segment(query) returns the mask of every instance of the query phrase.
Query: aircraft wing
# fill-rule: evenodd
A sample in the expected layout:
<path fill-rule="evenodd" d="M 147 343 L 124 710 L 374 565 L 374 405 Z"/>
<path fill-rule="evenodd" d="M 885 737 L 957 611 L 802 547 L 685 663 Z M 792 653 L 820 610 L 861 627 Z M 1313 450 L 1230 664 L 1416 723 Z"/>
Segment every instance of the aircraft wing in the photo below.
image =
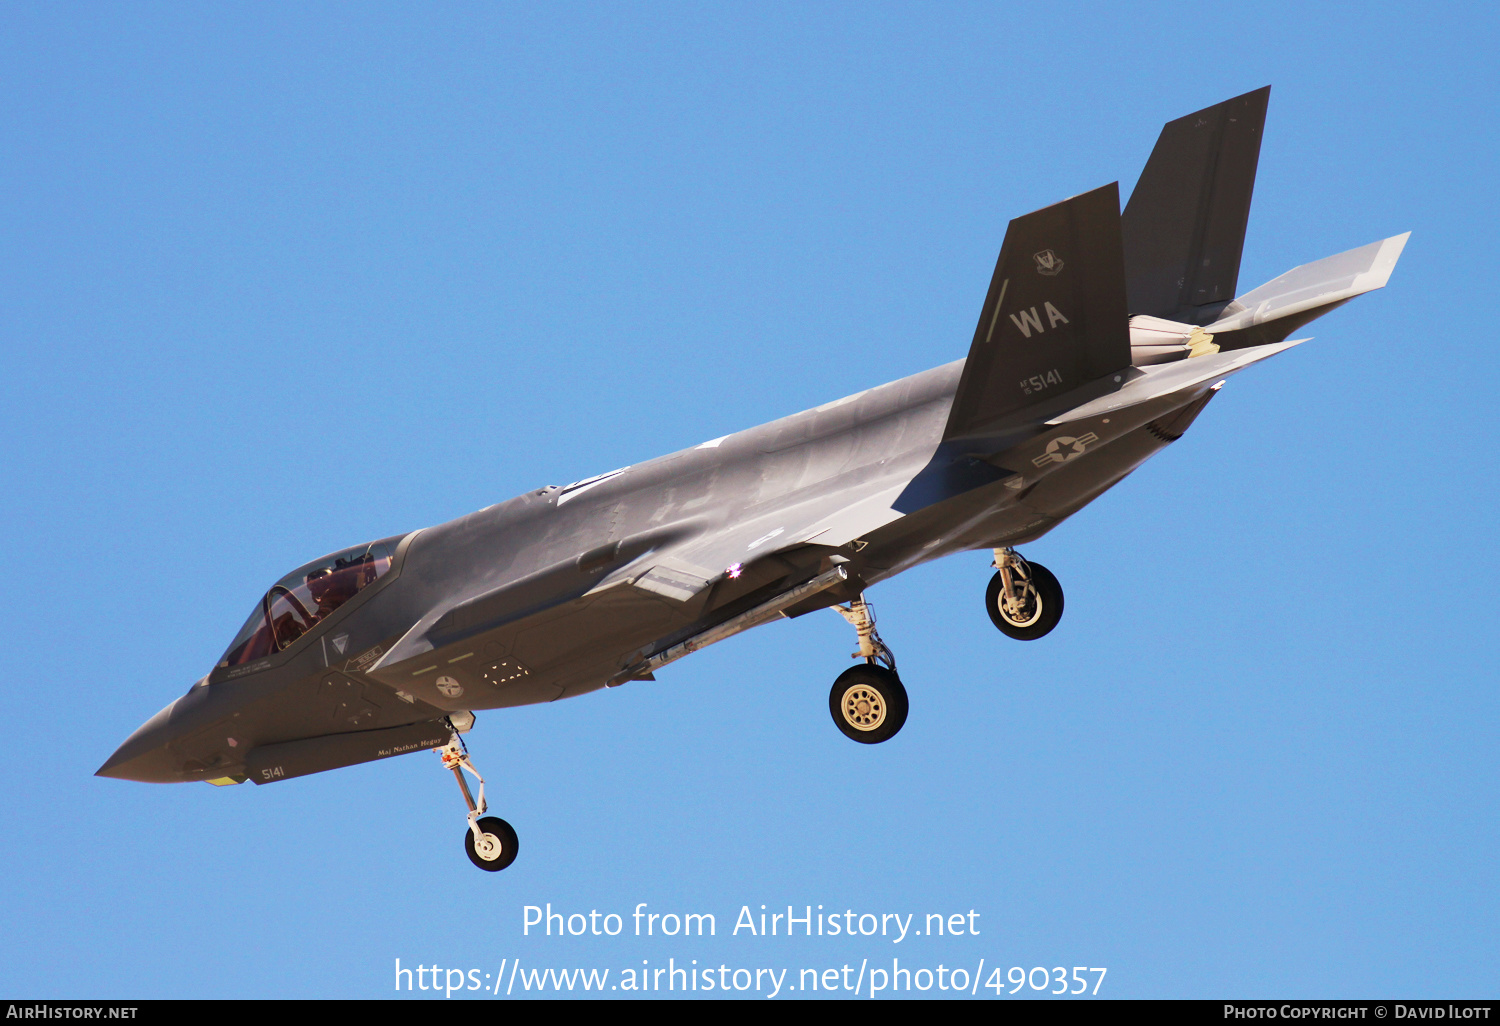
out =
<path fill-rule="evenodd" d="M 604 590 L 626 579 L 636 586 L 682 603 L 693 599 L 734 566 L 747 566 L 757 560 L 806 545 L 834 548 L 843 546 L 905 515 L 891 506 L 919 468 L 919 464 L 873 480 L 862 477 L 798 503 L 782 505 L 736 520 L 733 524 L 654 550 L 601 581 L 595 590 Z"/>
<path fill-rule="evenodd" d="M 433 611 L 393 645 L 371 672 L 377 672 L 478 634 L 562 616 L 569 607 L 581 612 L 607 593 L 613 606 L 645 603 L 642 612 L 662 600 L 691 615 L 703 605 L 709 590 L 735 566 L 748 568 L 758 560 L 807 545 L 839 547 L 904 515 L 889 506 L 916 470 L 905 467 L 873 480 L 863 474 L 851 474 L 849 480 L 791 505 L 773 504 L 717 528 L 698 522 L 653 530 L 560 562 L 448 608 Z M 772 573 L 773 578 L 789 571 L 785 568 Z M 625 618 L 624 606 L 613 614 Z"/>

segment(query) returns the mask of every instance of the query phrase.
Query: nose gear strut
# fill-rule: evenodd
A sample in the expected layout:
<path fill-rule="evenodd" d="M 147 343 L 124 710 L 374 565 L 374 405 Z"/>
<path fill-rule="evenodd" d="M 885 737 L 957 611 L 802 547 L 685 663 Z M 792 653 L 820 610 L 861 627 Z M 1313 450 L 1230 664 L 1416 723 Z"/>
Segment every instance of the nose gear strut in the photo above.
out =
<path fill-rule="evenodd" d="M 437 750 L 444 768 L 452 771 L 468 807 L 468 829 L 465 835 L 465 845 L 468 856 L 475 865 L 487 871 L 497 872 L 506 868 L 514 861 L 518 852 L 518 838 L 513 828 L 504 819 L 483 816 L 487 809 L 484 779 L 474 766 L 462 737 L 455 728 L 447 745 Z M 478 798 L 474 798 L 463 772 L 467 772 L 479 782 Z"/>

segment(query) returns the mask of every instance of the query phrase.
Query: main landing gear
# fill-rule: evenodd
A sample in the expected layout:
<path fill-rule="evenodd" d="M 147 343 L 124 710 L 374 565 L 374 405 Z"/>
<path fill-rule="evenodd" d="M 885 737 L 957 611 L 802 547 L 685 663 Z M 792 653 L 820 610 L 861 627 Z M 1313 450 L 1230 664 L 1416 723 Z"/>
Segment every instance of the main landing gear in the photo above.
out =
<path fill-rule="evenodd" d="M 894 656 L 875 630 L 875 617 L 862 595 L 847 606 L 833 606 L 856 630 L 859 640 L 859 650 L 852 657 L 865 659 L 864 664 L 852 667 L 841 674 L 833 684 L 829 698 L 830 713 L 836 725 L 850 739 L 867 744 L 876 744 L 892 738 L 903 727 L 908 711 L 907 694 L 896 672 Z"/>
<path fill-rule="evenodd" d="M 1063 591 L 1055 576 L 1041 564 L 1025 561 L 1013 548 L 995 548 L 994 567 L 998 570 L 991 580 L 986 593 L 986 608 L 995 627 L 1008 636 L 1020 640 L 1034 640 L 1047 634 L 1058 625 L 1063 611 Z"/>
<path fill-rule="evenodd" d="M 852 655 L 864 662 L 845 671 L 834 683 L 829 696 L 830 713 L 838 729 L 853 741 L 875 745 L 896 736 L 906 721 L 909 706 L 906 690 L 897 674 L 894 656 L 875 629 L 875 615 L 862 595 L 845 606 L 831 607 L 856 628 L 860 649 Z M 1055 576 L 1040 563 L 1028 562 L 1008 546 L 993 550 L 995 573 L 986 591 L 986 607 L 993 624 L 1007 636 L 1020 640 L 1035 640 L 1053 631 L 1062 617 L 1064 602 L 1063 591 Z"/>
<path fill-rule="evenodd" d="M 518 838 L 513 828 L 504 819 L 483 816 L 487 809 L 483 778 L 473 766 L 460 735 L 455 730 L 448 745 L 438 750 L 444 768 L 452 771 L 468 806 L 468 829 L 465 834 L 465 848 L 471 862 L 482 870 L 497 872 L 506 868 L 514 861 L 518 852 Z M 476 802 L 463 775 L 465 770 L 479 782 L 479 794 Z"/>

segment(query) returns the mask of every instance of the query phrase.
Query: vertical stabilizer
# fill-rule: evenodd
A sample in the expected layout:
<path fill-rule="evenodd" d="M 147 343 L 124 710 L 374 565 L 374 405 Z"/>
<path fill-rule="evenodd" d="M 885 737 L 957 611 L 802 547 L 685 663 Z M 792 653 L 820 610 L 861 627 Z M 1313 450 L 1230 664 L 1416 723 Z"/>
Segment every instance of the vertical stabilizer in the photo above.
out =
<path fill-rule="evenodd" d="M 1123 212 L 1122 223 L 1129 311 L 1194 324 L 1208 324 L 1234 296 L 1270 90 L 1267 86 L 1167 123 Z"/>
<path fill-rule="evenodd" d="M 1017 411 L 1044 405 L 1131 364 L 1122 259 L 1118 187 L 1114 183 L 1010 221 L 945 431 L 945 439 L 976 437 Z"/>

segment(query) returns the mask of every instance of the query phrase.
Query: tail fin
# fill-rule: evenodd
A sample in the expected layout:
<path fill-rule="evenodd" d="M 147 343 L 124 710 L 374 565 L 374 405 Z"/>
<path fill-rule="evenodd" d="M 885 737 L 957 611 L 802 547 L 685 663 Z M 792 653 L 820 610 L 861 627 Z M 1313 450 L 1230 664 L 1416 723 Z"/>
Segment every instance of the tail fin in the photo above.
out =
<path fill-rule="evenodd" d="M 1010 221 L 945 431 L 945 439 L 979 436 L 1010 414 L 1039 405 L 1131 365 L 1120 230 L 1118 186 L 1114 183 Z"/>
<path fill-rule="evenodd" d="M 1234 298 L 1270 89 L 1269 85 L 1166 124 L 1122 215 L 1129 312 L 1200 325 L 1214 319 L 1224 305 Z"/>
<path fill-rule="evenodd" d="M 1281 342 L 1301 326 L 1359 295 L 1385 286 L 1409 238 L 1409 232 L 1294 268 L 1236 299 L 1222 310 L 1220 319 L 1205 329 L 1223 350 L 1232 350 Z"/>

